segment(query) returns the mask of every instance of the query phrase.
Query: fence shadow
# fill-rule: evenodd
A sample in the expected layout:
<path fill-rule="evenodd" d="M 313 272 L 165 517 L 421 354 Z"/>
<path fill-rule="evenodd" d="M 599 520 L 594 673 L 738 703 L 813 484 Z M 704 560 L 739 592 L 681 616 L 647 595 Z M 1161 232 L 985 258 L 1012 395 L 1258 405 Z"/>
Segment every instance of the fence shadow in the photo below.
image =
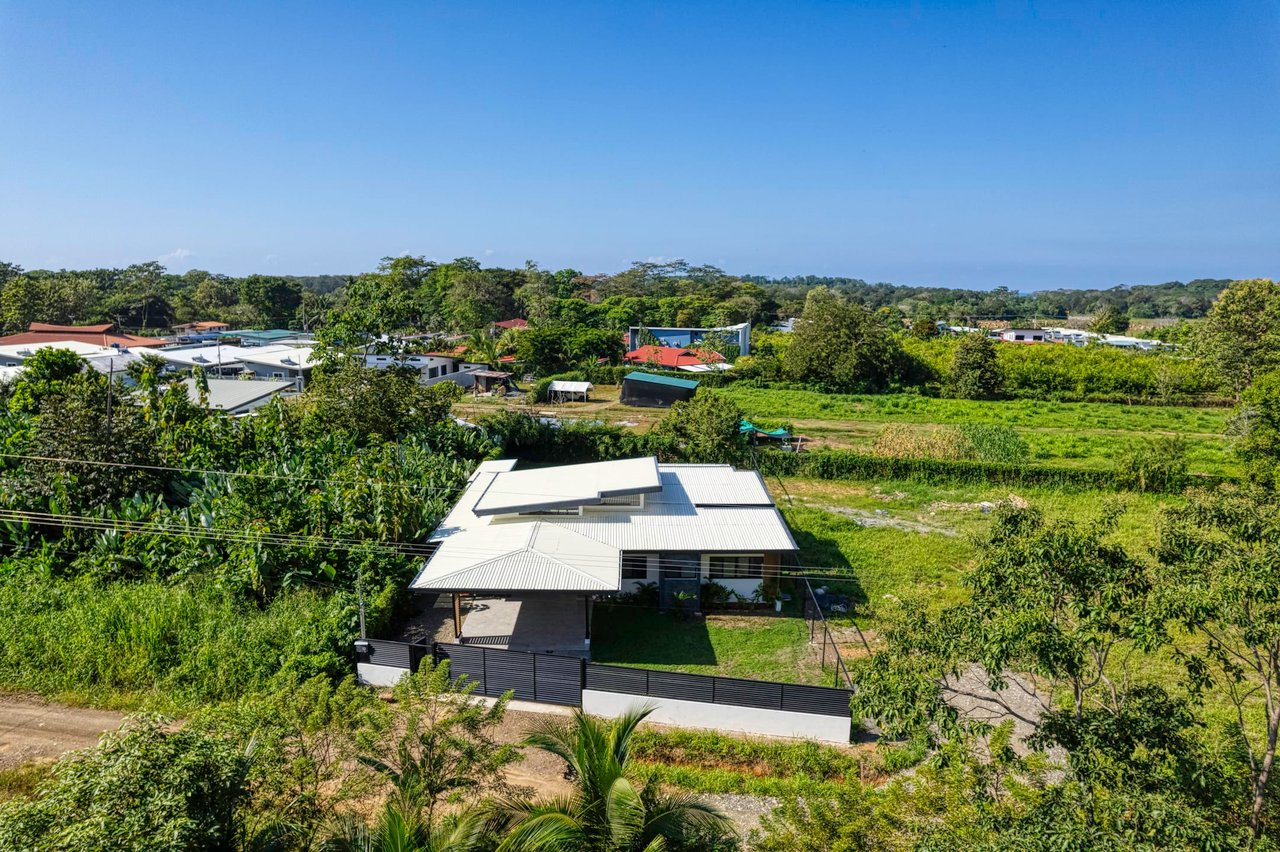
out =
<path fill-rule="evenodd" d="M 716 665 L 718 661 L 704 621 L 701 617 L 664 613 L 648 607 L 596 603 L 593 614 L 592 625 L 591 661 L 598 663 L 644 665 Z"/>

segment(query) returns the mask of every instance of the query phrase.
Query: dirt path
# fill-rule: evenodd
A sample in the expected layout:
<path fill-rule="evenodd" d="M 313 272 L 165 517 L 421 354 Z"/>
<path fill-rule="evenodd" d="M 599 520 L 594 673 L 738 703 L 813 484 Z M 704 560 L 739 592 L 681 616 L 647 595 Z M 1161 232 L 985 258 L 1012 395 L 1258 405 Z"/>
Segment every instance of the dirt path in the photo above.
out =
<path fill-rule="evenodd" d="M 125 717 L 117 712 L 69 707 L 46 702 L 32 696 L 0 694 L 0 769 L 9 769 L 31 761 L 53 761 L 69 751 L 94 746 L 103 732 L 117 728 Z"/>

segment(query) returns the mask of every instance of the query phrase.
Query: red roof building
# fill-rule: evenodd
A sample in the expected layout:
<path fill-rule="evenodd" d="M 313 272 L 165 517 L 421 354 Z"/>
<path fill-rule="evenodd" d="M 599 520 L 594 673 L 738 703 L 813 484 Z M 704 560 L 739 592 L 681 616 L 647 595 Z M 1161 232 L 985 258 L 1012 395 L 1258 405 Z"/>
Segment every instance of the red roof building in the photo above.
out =
<path fill-rule="evenodd" d="M 158 347 L 168 343 L 168 339 L 153 337 L 145 337 L 114 332 L 114 325 L 110 323 L 78 326 L 67 326 L 33 322 L 29 326 L 29 331 L 0 337 L 0 346 L 54 343 L 62 341 L 74 341 L 106 347 L 117 346 L 126 348 L 133 347 Z"/>
<path fill-rule="evenodd" d="M 527 320 L 518 318 L 514 319 L 494 322 L 494 327 L 502 329 L 522 329 L 526 328 L 528 324 Z"/>
<path fill-rule="evenodd" d="M 720 353 L 709 350 L 659 346 L 660 345 L 647 345 L 628 352 L 625 359 L 628 363 L 641 364 L 650 364 L 673 369 L 704 364 L 724 363 L 725 359 Z"/>

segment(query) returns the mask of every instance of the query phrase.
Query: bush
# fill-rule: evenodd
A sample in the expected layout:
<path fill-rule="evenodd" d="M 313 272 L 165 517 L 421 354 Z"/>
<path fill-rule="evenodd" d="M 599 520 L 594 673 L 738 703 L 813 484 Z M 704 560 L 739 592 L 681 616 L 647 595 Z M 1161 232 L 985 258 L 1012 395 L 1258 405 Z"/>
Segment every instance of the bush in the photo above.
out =
<path fill-rule="evenodd" d="M 1181 490 L 1187 483 L 1187 442 L 1179 436 L 1160 436 L 1148 439 L 1122 453 L 1116 460 L 1116 479 L 1120 487 L 1140 491 L 1170 492 Z"/>

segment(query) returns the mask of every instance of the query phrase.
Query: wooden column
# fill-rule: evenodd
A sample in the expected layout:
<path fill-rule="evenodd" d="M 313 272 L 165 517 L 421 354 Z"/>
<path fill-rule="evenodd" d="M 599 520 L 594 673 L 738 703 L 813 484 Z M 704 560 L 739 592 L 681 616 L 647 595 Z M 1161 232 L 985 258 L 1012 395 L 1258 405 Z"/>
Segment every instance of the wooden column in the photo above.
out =
<path fill-rule="evenodd" d="M 454 633 L 454 639 L 460 638 L 461 632 L 461 608 L 460 593 L 455 592 L 451 593 L 453 607 Z"/>

